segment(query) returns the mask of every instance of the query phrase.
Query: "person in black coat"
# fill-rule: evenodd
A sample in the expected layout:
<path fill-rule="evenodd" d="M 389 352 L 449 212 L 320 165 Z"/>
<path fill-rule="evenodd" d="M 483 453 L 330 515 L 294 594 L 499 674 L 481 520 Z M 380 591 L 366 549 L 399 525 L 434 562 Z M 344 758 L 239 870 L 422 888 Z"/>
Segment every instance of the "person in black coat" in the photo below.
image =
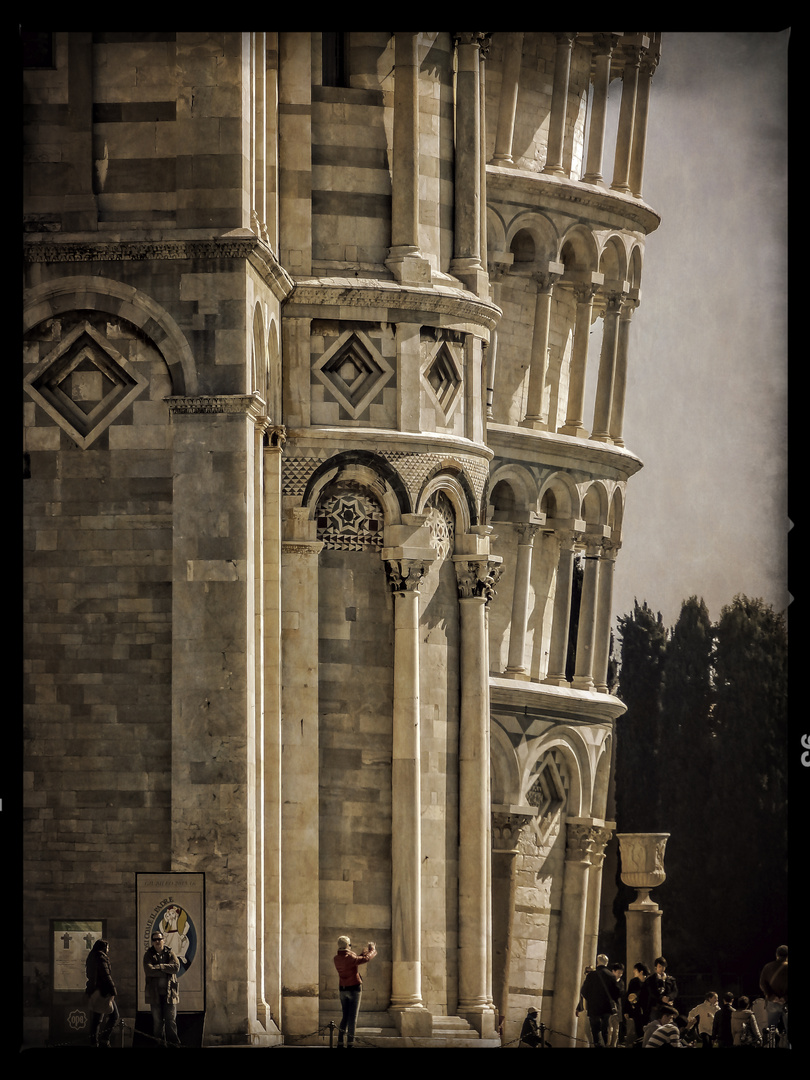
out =
<path fill-rule="evenodd" d="M 597 967 L 586 975 L 581 990 L 581 996 L 585 1001 L 587 1013 L 591 1027 L 594 1047 L 608 1047 L 608 1024 L 610 1016 L 617 1011 L 617 1005 L 621 997 L 621 991 L 614 975 L 607 967 L 608 957 L 601 953 L 597 958 Z"/>
<path fill-rule="evenodd" d="M 654 970 L 645 981 L 641 990 L 640 1001 L 643 1017 L 642 1023 L 645 1027 L 652 1020 L 657 1019 L 662 1005 L 672 1005 L 679 992 L 675 978 L 666 972 L 667 962 L 664 957 L 658 957 L 654 963 Z"/>
<path fill-rule="evenodd" d="M 100 1047 L 109 1047 L 111 1034 L 119 1019 L 119 1014 L 116 1002 L 117 991 L 112 977 L 109 954 L 110 950 L 109 941 L 97 939 L 86 959 L 86 975 L 87 979 L 85 993 L 88 998 L 92 1014 L 91 1023 L 90 1040 L 93 1045 Z"/>

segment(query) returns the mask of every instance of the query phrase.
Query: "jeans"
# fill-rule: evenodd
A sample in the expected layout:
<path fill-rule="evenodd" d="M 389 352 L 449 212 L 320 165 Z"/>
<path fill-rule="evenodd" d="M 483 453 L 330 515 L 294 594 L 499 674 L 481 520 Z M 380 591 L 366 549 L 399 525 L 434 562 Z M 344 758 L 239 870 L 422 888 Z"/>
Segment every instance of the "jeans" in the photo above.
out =
<path fill-rule="evenodd" d="M 594 1047 L 608 1047 L 608 1024 L 612 1013 L 588 1015 L 592 1033 Z"/>
<path fill-rule="evenodd" d="M 351 1047 L 354 1041 L 356 1024 L 360 1008 L 362 985 L 347 987 L 341 987 L 339 992 L 342 1011 L 342 1019 L 339 1027 L 338 1046 L 343 1046 L 344 1034 L 345 1033 L 347 1047 Z"/>
<path fill-rule="evenodd" d="M 165 1035 L 166 1041 L 175 1045 L 180 1045 L 176 1023 L 176 1005 L 168 1002 L 165 996 L 161 996 L 159 1004 L 154 1004 L 150 1006 L 153 1024 L 153 1034 L 156 1039 L 163 1039 L 163 1029 L 165 1023 Z"/>

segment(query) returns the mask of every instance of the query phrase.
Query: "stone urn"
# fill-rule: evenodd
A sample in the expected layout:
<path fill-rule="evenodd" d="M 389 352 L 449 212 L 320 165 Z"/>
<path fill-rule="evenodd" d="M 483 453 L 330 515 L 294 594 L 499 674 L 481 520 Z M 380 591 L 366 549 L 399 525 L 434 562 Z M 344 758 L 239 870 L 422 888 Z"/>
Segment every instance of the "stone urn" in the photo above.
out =
<path fill-rule="evenodd" d="M 657 907 L 649 897 L 650 890 L 666 881 L 664 866 L 664 853 L 669 833 L 633 833 L 631 834 L 616 834 L 620 844 L 621 864 L 621 879 L 627 885 L 637 890 L 637 898 L 632 907 L 637 908 Z"/>

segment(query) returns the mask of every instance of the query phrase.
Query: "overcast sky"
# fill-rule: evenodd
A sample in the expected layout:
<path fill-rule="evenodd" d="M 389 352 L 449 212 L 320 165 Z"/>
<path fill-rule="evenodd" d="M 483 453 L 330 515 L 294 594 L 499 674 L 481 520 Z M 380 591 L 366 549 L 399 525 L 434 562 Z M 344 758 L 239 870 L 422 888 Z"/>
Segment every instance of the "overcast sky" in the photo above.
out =
<path fill-rule="evenodd" d="M 624 436 L 627 448 L 641 458 L 645 467 L 629 481 L 622 547 L 615 569 L 614 611 L 617 616 L 632 611 L 634 597 L 661 612 L 667 626 L 675 625 L 683 599 L 694 594 L 704 598 L 713 622 L 738 592 L 761 597 L 780 611 L 786 609 L 787 461 L 787 337 L 786 196 L 788 30 L 756 33 L 664 33 L 661 62 L 654 76 L 643 199 L 662 215 L 662 224 L 647 240 L 641 303 L 633 318 Z"/>

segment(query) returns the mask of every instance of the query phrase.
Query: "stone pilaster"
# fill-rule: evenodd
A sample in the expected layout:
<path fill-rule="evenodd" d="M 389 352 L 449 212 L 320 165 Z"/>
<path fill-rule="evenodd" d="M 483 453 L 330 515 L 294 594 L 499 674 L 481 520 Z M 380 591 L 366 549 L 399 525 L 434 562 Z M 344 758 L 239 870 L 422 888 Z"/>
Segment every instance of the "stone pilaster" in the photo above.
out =
<path fill-rule="evenodd" d="M 316 539 L 316 528 L 305 507 L 294 510 L 286 525 L 282 548 L 282 739 L 284 763 L 282 778 L 282 815 L 281 900 L 283 915 L 281 950 L 282 995 L 282 1028 L 286 1037 L 301 1037 L 317 1029 L 319 1021 L 319 813 L 318 768 L 319 753 L 318 626 L 318 556 L 324 545 Z"/>
<path fill-rule="evenodd" d="M 265 404 L 257 395 L 168 397 L 173 433 L 173 448 L 172 741 L 172 813 L 171 866 L 173 870 L 206 874 L 207 940 L 219 974 L 207 986 L 207 1038 L 216 1043 L 239 1044 L 267 1043 L 266 1015 L 256 932 L 258 910 L 263 906 L 260 854 L 256 846 L 257 828 L 264 812 L 257 762 L 262 754 L 257 717 L 256 654 L 261 649 L 256 618 L 256 580 L 263 570 L 255 516 L 262 510 L 256 487 Z"/>

